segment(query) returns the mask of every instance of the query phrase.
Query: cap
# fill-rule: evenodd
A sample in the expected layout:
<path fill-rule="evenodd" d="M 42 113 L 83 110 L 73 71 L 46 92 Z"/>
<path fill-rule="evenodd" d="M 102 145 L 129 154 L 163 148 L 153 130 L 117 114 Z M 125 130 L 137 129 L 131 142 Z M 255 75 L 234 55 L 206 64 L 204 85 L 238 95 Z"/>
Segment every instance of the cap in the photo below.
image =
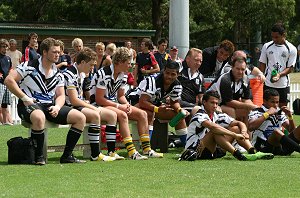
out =
<path fill-rule="evenodd" d="M 170 50 L 174 50 L 177 51 L 179 49 L 175 46 L 172 46 Z"/>

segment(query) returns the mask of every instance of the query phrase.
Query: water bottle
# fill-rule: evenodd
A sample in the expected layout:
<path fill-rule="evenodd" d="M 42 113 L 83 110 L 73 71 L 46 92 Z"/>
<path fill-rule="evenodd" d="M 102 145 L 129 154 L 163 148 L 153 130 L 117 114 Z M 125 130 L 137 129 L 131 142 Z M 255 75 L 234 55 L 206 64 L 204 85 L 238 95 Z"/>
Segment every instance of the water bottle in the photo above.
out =
<path fill-rule="evenodd" d="M 186 115 L 186 111 L 184 110 L 180 110 L 177 115 L 170 120 L 169 124 L 171 127 L 175 127 L 181 119 L 183 119 Z"/>
<path fill-rule="evenodd" d="M 275 68 L 273 71 L 272 69 L 271 76 L 270 82 L 271 81 L 273 84 L 274 82 L 273 78 L 277 76 L 278 72 Z"/>

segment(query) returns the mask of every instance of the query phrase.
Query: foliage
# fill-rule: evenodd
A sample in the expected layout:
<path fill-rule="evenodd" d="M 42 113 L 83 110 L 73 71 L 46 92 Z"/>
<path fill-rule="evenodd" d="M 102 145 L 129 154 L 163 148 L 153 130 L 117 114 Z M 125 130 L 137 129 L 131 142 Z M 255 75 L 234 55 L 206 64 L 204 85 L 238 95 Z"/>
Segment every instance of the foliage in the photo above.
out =
<path fill-rule="evenodd" d="M 100 28 L 146 29 L 155 29 L 157 33 L 154 38 L 154 42 L 161 37 L 168 37 L 169 4 L 171 0 L 124 0 L 120 1 L 114 0 L 47 0 L 43 1 L 35 0 L 2 0 L 3 4 L 0 7 L 0 21 L 13 21 L 30 22 L 57 23 L 61 25 L 66 24 L 96 26 Z M 262 42 L 270 41 L 270 28 L 276 21 L 283 21 L 286 25 L 288 30 L 288 38 L 296 45 L 300 31 L 300 1 L 294 0 L 246 0 L 242 1 L 238 0 L 189 0 L 190 8 L 190 46 L 202 48 L 215 45 L 224 39 L 230 39 L 241 47 L 252 48 L 250 44 L 259 41 L 254 37 L 258 32 L 262 32 Z"/>

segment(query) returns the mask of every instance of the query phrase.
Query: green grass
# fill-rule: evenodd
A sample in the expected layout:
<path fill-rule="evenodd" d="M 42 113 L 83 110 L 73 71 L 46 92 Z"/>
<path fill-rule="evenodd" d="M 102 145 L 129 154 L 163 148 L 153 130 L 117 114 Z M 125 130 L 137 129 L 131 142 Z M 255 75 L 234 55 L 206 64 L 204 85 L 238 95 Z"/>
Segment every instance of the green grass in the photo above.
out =
<path fill-rule="evenodd" d="M 238 161 L 228 154 L 225 158 L 210 161 L 208 160 L 201 160 L 193 162 L 178 162 L 176 158 L 176 154 L 182 151 L 178 149 L 173 149 L 162 159 L 151 159 L 144 161 L 135 161 L 131 160 L 117 161 L 107 163 L 103 162 L 91 162 L 89 161 L 85 164 L 58 164 L 61 153 L 49 153 L 49 163 L 45 166 L 19 165 L 7 165 L 7 150 L 6 141 L 12 137 L 19 136 L 27 136 L 27 130 L 21 126 L 0 126 L 0 190 L 0 197 L 299 197 L 300 191 L 300 173 L 298 169 L 300 162 L 300 154 L 294 153 L 289 157 L 276 157 L 272 160 L 265 161 L 245 162 Z M 67 129 L 50 129 L 49 136 L 49 144 L 64 144 Z M 81 158 L 82 153 L 78 151 L 74 154 Z M 300 123 L 300 116 L 295 116 L 297 123 Z M 121 149 L 120 154 L 126 156 L 126 152 Z"/>

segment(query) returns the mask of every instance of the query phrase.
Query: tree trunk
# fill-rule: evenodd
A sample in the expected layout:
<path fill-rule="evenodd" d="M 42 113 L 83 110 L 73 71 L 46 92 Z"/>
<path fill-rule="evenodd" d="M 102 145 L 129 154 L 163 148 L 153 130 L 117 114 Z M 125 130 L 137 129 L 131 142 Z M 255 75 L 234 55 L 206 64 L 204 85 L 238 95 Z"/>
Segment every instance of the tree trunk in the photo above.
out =
<path fill-rule="evenodd" d="M 162 29 L 161 12 L 161 5 L 163 0 L 152 0 L 152 23 L 154 30 L 156 30 L 154 38 L 152 39 L 154 44 L 155 45 L 156 45 L 159 39 L 160 37 L 161 39 Z"/>

